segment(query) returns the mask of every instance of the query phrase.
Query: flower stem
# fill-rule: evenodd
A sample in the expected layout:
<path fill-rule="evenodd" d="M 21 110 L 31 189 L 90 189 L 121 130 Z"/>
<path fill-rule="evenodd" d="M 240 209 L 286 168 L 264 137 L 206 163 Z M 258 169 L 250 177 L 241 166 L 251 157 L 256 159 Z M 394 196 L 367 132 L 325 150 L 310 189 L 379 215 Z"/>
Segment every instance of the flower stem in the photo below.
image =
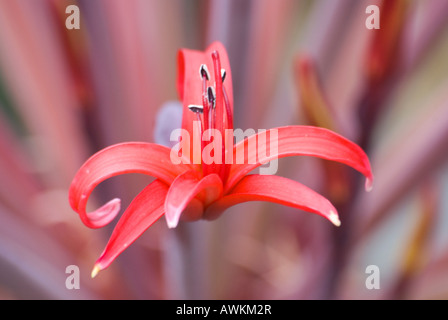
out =
<path fill-rule="evenodd" d="M 179 299 L 183 300 L 188 299 L 205 299 L 208 285 L 206 270 L 206 258 L 204 253 L 206 248 L 203 229 L 204 223 L 180 223 L 177 228 L 168 232 L 166 244 L 166 259 L 167 285 L 169 289 L 169 294 L 171 299 Z"/>

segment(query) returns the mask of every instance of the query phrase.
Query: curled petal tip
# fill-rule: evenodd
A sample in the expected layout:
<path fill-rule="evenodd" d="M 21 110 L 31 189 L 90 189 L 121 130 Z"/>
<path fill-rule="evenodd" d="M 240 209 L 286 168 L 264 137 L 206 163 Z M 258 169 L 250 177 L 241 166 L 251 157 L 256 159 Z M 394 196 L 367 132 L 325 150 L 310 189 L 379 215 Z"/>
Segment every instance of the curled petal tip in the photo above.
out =
<path fill-rule="evenodd" d="M 341 224 L 341 222 L 340 221 L 337 213 L 333 211 L 330 211 L 330 213 L 328 217 L 328 218 L 335 226 L 339 227 Z"/>
<path fill-rule="evenodd" d="M 108 209 L 112 212 L 114 212 L 114 215 L 118 214 L 121 208 L 121 199 L 119 198 L 115 198 L 111 200 L 107 203 L 107 205 Z"/>
<path fill-rule="evenodd" d="M 105 226 L 109 223 L 116 217 L 120 210 L 121 206 L 121 200 L 118 198 L 114 198 L 108 202 L 100 208 L 92 212 L 86 213 L 86 218 L 83 222 L 90 227 L 97 228 Z"/>
<path fill-rule="evenodd" d="M 92 279 L 95 278 L 101 269 L 96 263 L 91 273 L 91 277 Z"/>

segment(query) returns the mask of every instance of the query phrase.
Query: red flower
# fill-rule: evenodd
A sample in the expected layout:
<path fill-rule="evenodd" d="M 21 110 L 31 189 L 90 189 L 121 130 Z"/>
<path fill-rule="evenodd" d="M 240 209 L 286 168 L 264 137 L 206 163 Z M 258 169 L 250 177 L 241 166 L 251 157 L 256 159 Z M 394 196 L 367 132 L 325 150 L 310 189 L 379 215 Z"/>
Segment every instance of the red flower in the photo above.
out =
<path fill-rule="evenodd" d="M 233 99 L 231 71 L 225 48 L 219 43 L 214 43 L 204 52 L 182 49 L 178 55 L 178 77 L 177 88 L 184 107 L 182 124 L 183 132 L 178 152 L 154 143 L 132 142 L 113 145 L 97 153 L 85 162 L 74 178 L 69 191 L 69 199 L 71 206 L 80 216 L 84 224 L 92 228 L 103 227 L 115 218 L 120 209 L 120 200 L 115 198 L 93 212 L 86 212 L 86 204 L 93 189 L 104 180 L 116 175 L 128 173 L 143 173 L 157 178 L 140 192 L 122 215 L 105 249 L 92 271 L 92 277 L 105 268 L 149 227 L 165 213 L 169 227 L 175 227 L 180 217 L 185 220 L 214 219 L 229 207 L 247 201 L 269 201 L 316 213 L 328 219 L 338 227 L 340 222 L 335 208 L 327 199 L 298 182 L 274 175 L 247 174 L 252 170 L 272 160 L 283 157 L 305 155 L 318 157 L 343 163 L 352 167 L 366 176 L 366 188 L 370 189 L 373 178 L 368 158 L 360 147 L 337 134 L 325 129 L 307 126 L 288 126 L 273 129 L 253 135 L 233 146 L 233 135 L 230 139 L 228 134 L 233 127 Z M 264 141 L 268 135 L 274 147 Z M 245 161 L 237 160 L 242 154 Z M 223 137 L 227 143 L 217 138 Z M 177 154 L 181 150 L 184 155 Z M 211 141 L 207 146 L 205 141 Z"/>

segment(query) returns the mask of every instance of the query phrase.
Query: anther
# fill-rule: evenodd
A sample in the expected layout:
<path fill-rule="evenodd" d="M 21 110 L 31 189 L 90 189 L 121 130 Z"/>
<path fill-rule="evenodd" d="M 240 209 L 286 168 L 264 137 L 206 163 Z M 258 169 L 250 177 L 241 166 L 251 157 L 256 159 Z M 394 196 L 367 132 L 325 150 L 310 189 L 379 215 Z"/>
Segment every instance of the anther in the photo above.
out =
<path fill-rule="evenodd" d="M 226 70 L 225 69 L 221 69 L 221 75 L 222 81 L 223 83 L 226 77 Z"/>
<path fill-rule="evenodd" d="M 210 79 L 210 74 L 206 65 L 205 64 L 201 64 L 199 71 L 201 79 L 205 77 L 209 82 Z"/>
<path fill-rule="evenodd" d="M 202 109 L 204 109 L 202 105 L 188 105 L 189 110 L 195 113 L 197 117 L 197 120 L 200 124 L 201 122 L 201 129 L 203 132 L 204 128 L 202 126 L 200 114 L 202 114 L 204 110 Z"/>
<path fill-rule="evenodd" d="M 201 105 L 188 105 L 189 110 L 197 114 L 202 114 L 203 112 L 203 106 Z"/>
<path fill-rule="evenodd" d="M 208 99 L 210 103 L 211 108 L 215 109 L 215 104 L 216 96 L 215 91 L 213 87 L 209 86 L 207 90 L 208 98 Z"/>

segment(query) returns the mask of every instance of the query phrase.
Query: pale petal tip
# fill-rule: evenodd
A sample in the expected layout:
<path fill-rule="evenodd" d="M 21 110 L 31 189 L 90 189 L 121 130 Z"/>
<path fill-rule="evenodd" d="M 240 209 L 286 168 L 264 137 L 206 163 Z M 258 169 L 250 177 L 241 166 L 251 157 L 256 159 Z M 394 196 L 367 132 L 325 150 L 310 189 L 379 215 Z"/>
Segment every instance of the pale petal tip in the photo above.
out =
<path fill-rule="evenodd" d="M 373 187 L 373 179 L 371 178 L 366 178 L 365 186 L 365 190 L 368 192 L 372 191 Z"/>
<path fill-rule="evenodd" d="M 168 228 L 172 229 L 176 228 L 178 223 L 177 224 L 177 220 L 176 222 L 167 222 Z"/>
<path fill-rule="evenodd" d="M 177 227 L 179 219 L 178 216 L 176 219 L 176 216 L 172 217 L 170 217 L 167 215 L 165 215 L 168 228 L 172 229 Z"/>
<path fill-rule="evenodd" d="M 97 275 L 101 270 L 101 269 L 98 265 L 94 265 L 94 267 L 91 273 L 91 278 L 95 278 Z"/>
<path fill-rule="evenodd" d="M 328 217 L 328 218 L 335 226 L 339 227 L 341 224 L 341 222 L 340 221 L 337 213 L 333 211 L 330 211 L 330 213 Z"/>
<path fill-rule="evenodd" d="M 172 229 L 177 227 L 178 223 L 180 218 L 181 212 L 177 212 L 179 211 L 171 205 L 169 204 L 165 204 L 165 216 L 168 228 Z"/>

